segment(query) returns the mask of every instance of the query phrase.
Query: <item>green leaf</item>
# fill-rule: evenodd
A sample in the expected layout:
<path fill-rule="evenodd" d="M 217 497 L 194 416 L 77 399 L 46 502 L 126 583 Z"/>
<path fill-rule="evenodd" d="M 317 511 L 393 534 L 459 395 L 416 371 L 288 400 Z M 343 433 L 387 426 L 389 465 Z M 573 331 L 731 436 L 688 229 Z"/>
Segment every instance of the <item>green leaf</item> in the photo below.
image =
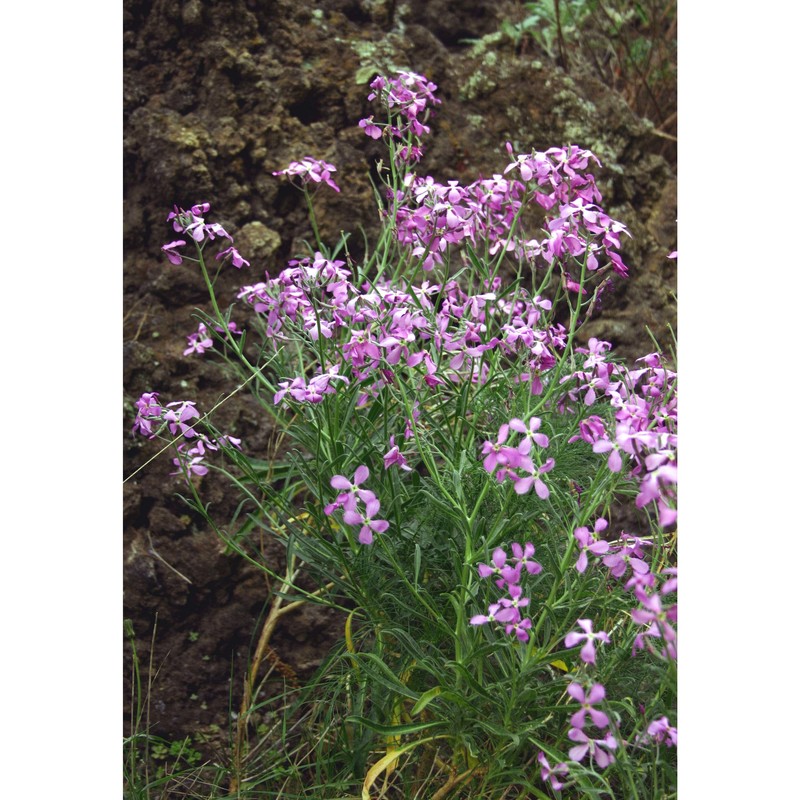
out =
<path fill-rule="evenodd" d="M 395 726 L 387 725 L 382 725 L 366 718 L 358 716 L 351 716 L 346 718 L 345 723 L 358 724 L 376 732 L 381 735 L 387 737 L 392 737 L 406 735 L 420 732 L 428 729 L 445 727 L 448 723 L 444 720 L 423 722 Z"/>
<path fill-rule="evenodd" d="M 442 686 L 437 686 L 425 692 L 424 692 L 412 709 L 411 712 L 412 717 L 416 716 L 436 697 L 442 693 Z"/>

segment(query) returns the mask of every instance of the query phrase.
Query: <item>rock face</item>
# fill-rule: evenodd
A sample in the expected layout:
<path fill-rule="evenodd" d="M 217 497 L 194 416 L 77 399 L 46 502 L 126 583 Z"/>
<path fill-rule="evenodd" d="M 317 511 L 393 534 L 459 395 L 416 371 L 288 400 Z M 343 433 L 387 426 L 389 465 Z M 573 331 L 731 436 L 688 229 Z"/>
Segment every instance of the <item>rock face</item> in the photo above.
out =
<path fill-rule="evenodd" d="M 204 412 L 232 388 L 214 362 L 182 355 L 186 335 L 197 329 L 191 313 L 206 302 L 202 281 L 189 265 L 171 266 L 159 251 L 172 232 L 165 220 L 171 207 L 211 202 L 213 219 L 229 229 L 251 267 L 222 273 L 218 290 L 223 303 L 233 302 L 236 288 L 283 267 L 311 234 L 302 195 L 271 174 L 305 154 L 336 164 L 341 194 L 319 192 L 317 210 L 322 236 L 333 244 L 342 231 L 377 230 L 377 216 L 368 174 L 383 149 L 358 128 L 358 120 L 371 113 L 367 84 L 375 74 L 400 67 L 422 73 L 438 84 L 441 102 L 420 170 L 441 180 L 471 181 L 505 168 L 507 140 L 520 152 L 570 144 L 592 149 L 604 166 L 596 174 L 607 212 L 627 225 L 633 237 L 622 248 L 632 277 L 617 284 L 583 334 L 612 340 L 618 353 L 633 359 L 654 349 L 647 330 L 668 350 L 676 315 L 676 266 L 665 256 L 676 247 L 676 180 L 650 124 L 634 116 L 622 99 L 593 78 L 566 74 L 533 51 L 523 56 L 498 29 L 518 4 L 474 0 L 397 3 L 391 0 L 322 0 L 316 6 L 281 0 L 229 0 L 223 3 L 170 0 L 126 0 L 124 15 L 124 291 L 125 469 L 128 476 L 158 451 L 152 443 L 131 440 L 132 403 L 144 391 L 161 391 L 163 400 L 193 399 Z M 151 722 L 156 733 L 170 737 L 228 721 L 230 675 L 237 698 L 253 632 L 268 593 L 263 578 L 237 558 L 223 554 L 214 535 L 177 498 L 170 458 L 163 454 L 125 483 L 125 605 L 144 664 L 155 641 L 154 664 L 162 667 L 152 690 Z M 342 628 L 311 608 L 302 620 L 277 632 L 273 644 L 281 659 L 303 675 L 313 669 Z M 271 432 L 258 406 L 242 394 L 221 409 L 220 426 L 243 438 L 250 453 L 269 454 Z M 223 519 L 236 506 L 222 488 L 204 478 L 203 490 Z"/>

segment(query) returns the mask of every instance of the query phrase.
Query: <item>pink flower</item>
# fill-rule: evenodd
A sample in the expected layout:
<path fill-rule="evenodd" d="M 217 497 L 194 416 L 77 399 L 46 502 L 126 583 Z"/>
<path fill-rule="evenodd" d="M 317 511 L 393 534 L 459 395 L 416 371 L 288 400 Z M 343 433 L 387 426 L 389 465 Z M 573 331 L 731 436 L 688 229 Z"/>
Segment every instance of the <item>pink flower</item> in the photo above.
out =
<path fill-rule="evenodd" d="M 132 431 L 134 435 L 138 433 L 151 439 L 155 437 L 154 423 L 160 423 L 165 409 L 158 402 L 158 392 L 144 393 L 136 402 L 137 414 Z"/>
<path fill-rule="evenodd" d="M 475 615 L 470 620 L 470 625 L 482 625 L 491 622 L 507 623 L 515 617 L 514 609 L 503 607 L 500 603 L 490 604 L 488 609 L 489 615 Z"/>
<path fill-rule="evenodd" d="M 236 248 L 231 246 L 226 249 L 219 252 L 215 257 L 218 261 L 229 256 L 231 257 L 231 263 L 239 270 L 243 265 L 250 266 L 250 262 L 246 260 L 241 256 Z"/>
<path fill-rule="evenodd" d="M 502 466 L 509 463 L 509 459 L 517 451 L 504 443 L 508 440 L 509 424 L 502 424 L 498 432 L 498 437 L 496 442 L 492 442 L 488 441 L 484 442 L 481 453 L 485 457 L 483 461 L 483 465 L 487 472 L 493 473 L 498 464 Z"/>
<path fill-rule="evenodd" d="M 370 116 L 359 121 L 359 127 L 363 128 L 366 135 L 376 140 L 381 138 L 382 134 L 382 129 L 374 124 L 372 114 Z"/>
<path fill-rule="evenodd" d="M 507 624 L 506 623 L 505 632 L 508 636 L 514 633 L 520 642 L 525 643 L 529 641 L 529 636 L 528 632 L 532 626 L 532 622 L 528 617 L 520 620 L 511 622 Z"/>
<path fill-rule="evenodd" d="M 162 250 L 173 265 L 179 265 L 183 262 L 182 254 L 176 249 L 186 245 L 186 240 L 176 240 L 162 246 Z"/>
<path fill-rule="evenodd" d="M 525 457 L 525 461 L 521 466 L 522 469 L 530 474 L 525 477 L 521 478 L 510 471 L 507 472 L 515 482 L 514 487 L 514 491 L 518 494 L 524 494 L 528 492 L 533 485 L 538 496 L 543 500 L 549 499 L 549 490 L 545 483 L 541 480 L 541 475 L 553 469 L 556 461 L 552 458 L 548 458 L 544 464 L 537 467 L 529 458 Z"/>
<path fill-rule="evenodd" d="M 568 735 L 571 740 L 578 743 L 575 747 L 570 748 L 569 753 L 570 758 L 575 761 L 582 761 L 588 752 L 594 761 L 601 770 L 616 760 L 610 751 L 616 749 L 617 741 L 609 731 L 603 739 L 593 739 L 589 737 L 580 728 L 571 728 Z"/>
<path fill-rule="evenodd" d="M 583 526 L 575 529 L 574 536 L 580 547 L 580 552 L 574 568 L 580 573 L 584 573 L 588 565 L 588 554 L 590 553 L 596 557 L 608 552 L 610 546 L 608 542 L 599 538 L 600 534 L 605 530 L 608 524 L 604 518 L 599 518 L 595 523 L 593 532 L 589 531 L 588 527 Z"/>
<path fill-rule="evenodd" d="M 588 694 L 579 683 L 573 682 L 567 687 L 567 691 L 574 700 L 581 704 L 581 709 L 573 714 L 571 718 L 571 725 L 576 728 L 583 728 L 585 724 L 585 718 L 588 713 L 595 725 L 600 728 L 606 728 L 609 724 L 609 719 L 605 713 L 593 707 L 605 699 L 605 688 L 600 684 L 594 684 L 589 687 Z"/>
<path fill-rule="evenodd" d="M 384 533 L 389 527 L 389 522 L 384 520 L 375 519 L 380 509 L 380 502 L 374 495 L 366 503 L 365 514 L 355 510 L 345 510 L 343 517 L 346 524 L 353 525 L 361 525 L 359 536 L 360 543 L 367 545 L 373 544 L 373 533 Z"/>
<path fill-rule="evenodd" d="M 640 603 L 640 608 L 631 611 L 631 617 L 637 624 L 649 626 L 643 633 L 638 634 L 634 642 L 634 652 L 647 646 L 652 649 L 647 643 L 647 638 L 662 639 L 664 646 L 661 651 L 661 656 L 666 659 L 677 660 L 677 634 L 673 625 L 677 622 L 677 603 L 663 608 L 658 592 L 650 595 L 643 589 L 635 588 L 634 592 Z"/>
<path fill-rule="evenodd" d="M 197 435 L 195 430 L 188 424 L 190 420 L 199 418 L 200 414 L 195 407 L 195 403 L 191 401 L 177 401 L 167 404 L 169 410 L 165 413 L 164 418 L 168 423 L 170 432 L 173 436 L 180 434 L 187 438 L 193 437 Z"/>
<path fill-rule="evenodd" d="M 569 774 L 569 770 L 566 764 L 562 762 L 557 764 L 553 767 L 551 767 L 544 753 L 539 751 L 537 758 L 541 766 L 541 778 L 543 782 L 549 782 L 554 791 L 560 790 L 564 784 L 555 776 L 560 775 L 565 777 Z"/>
<path fill-rule="evenodd" d="M 500 547 L 496 547 L 492 554 L 491 566 L 480 562 L 478 565 L 478 573 L 481 578 L 486 578 L 495 575 L 500 577 L 495 582 L 499 589 L 503 589 L 508 584 L 514 584 L 519 582 L 521 575 L 520 567 L 507 564 L 507 553 Z"/>
<path fill-rule="evenodd" d="M 668 747 L 677 746 L 677 728 L 670 726 L 669 720 L 665 715 L 651 722 L 647 729 L 648 735 L 655 741 L 665 743 Z"/>
<path fill-rule="evenodd" d="M 365 464 L 356 468 L 352 483 L 344 475 L 334 475 L 329 482 L 333 488 L 340 490 L 336 503 L 331 506 L 326 506 L 325 513 L 330 514 L 336 508 L 342 507 L 346 510 L 355 510 L 359 499 L 365 503 L 376 497 L 370 490 L 361 489 L 361 485 L 369 478 L 369 469 Z"/>
<path fill-rule="evenodd" d="M 642 560 L 644 555 L 643 546 L 650 546 L 652 543 L 623 532 L 620 539 L 623 543 L 620 547 L 603 558 L 603 564 L 609 568 L 611 574 L 616 578 L 622 578 L 629 565 L 634 572 L 642 574 L 649 572 L 649 566 Z"/>
<path fill-rule="evenodd" d="M 529 542 L 525 544 L 524 549 L 518 542 L 513 542 L 511 546 L 517 568 L 524 567 L 530 575 L 539 574 L 542 570 L 542 566 L 531 558 L 535 553 L 535 549 L 533 544 Z"/>
<path fill-rule="evenodd" d="M 339 365 L 333 365 L 328 372 L 317 375 L 310 379 L 307 384 L 303 377 L 298 376 L 291 381 L 279 381 L 279 390 L 275 395 L 273 401 L 275 405 L 281 402 L 287 393 L 295 400 L 299 402 L 319 403 L 323 400 L 325 395 L 337 393 L 332 381 L 343 381 L 346 385 L 350 382 L 348 378 L 338 374 Z"/>
<path fill-rule="evenodd" d="M 549 439 L 545 434 L 537 432 L 541 424 L 541 419 L 537 417 L 531 417 L 526 425 L 523 421 L 517 418 L 510 419 L 509 427 L 516 432 L 524 434 L 525 438 L 517 445 L 517 450 L 524 455 L 528 455 L 531 449 L 532 443 L 544 448 L 549 447 Z"/>
<path fill-rule="evenodd" d="M 182 352 L 184 356 L 188 355 L 192 353 L 202 354 L 208 349 L 213 348 L 213 340 L 208 336 L 206 324 L 200 323 L 197 332 L 187 336 L 187 341 L 188 345 L 187 349 Z"/>
<path fill-rule="evenodd" d="M 583 629 L 584 633 L 570 632 L 565 638 L 565 647 L 571 648 L 577 645 L 582 641 L 586 641 L 580 652 L 581 659 L 586 663 L 594 665 L 596 662 L 596 654 L 594 641 L 598 640 L 602 643 L 608 643 L 610 640 L 608 634 L 603 631 L 595 633 L 592 630 L 592 621 L 589 619 L 578 619 L 577 624 Z"/>
<path fill-rule="evenodd" d="M 523 596 L 521 586 L 512 583 L 508 588 L 509 597 L 501 598 L 499 602 L 505 608 L 513 609 L 515 613 L 513 619 L 519 620 L 521 616 L 519 609 L 529 606 L 530 598 Z M 508 629 L 506 633 L 511 633 Z"/>
<path fill-rule="evenodd" d="M 298 177 L 302 186 L 312 183 L 325 183 L 339 193 L 340 189 L 331 178 L 331 173 L 336 171 L 336 167 L 324 161 L 315 159 L 311 157 L 306 157 L 297 162 L 291 162 L 284 170 L 274 171 L 273 175 L 278 176 L 287 175 L 290 179 Z"/>
<path fill-rule="evenodd" d="M 406 459 L 399 449 L 395 442 L 394 436 L 391 436 L 389 441 L 390 449 L 383 457 L 384 465 L 384 469 L 388 469 L 392 466 L 396 466 L 405 471 L 412 471 L 408 465 Z"/>
<path fill-rule="evenodd" d="M 178 457 L 173 459 L 173 463 L 177 468 L 175 472 L 169 473 L 172 475 L 182 475 L 188 480 L 192 474 L 202 476 L 208 473 L 208 468 L 201 463 L 204 459 L 204 455 L 205 449 L 202 440 L 198 440 L 195 446 L 185 451 L 186 444 L 182 444 L 178 446 Z"/>

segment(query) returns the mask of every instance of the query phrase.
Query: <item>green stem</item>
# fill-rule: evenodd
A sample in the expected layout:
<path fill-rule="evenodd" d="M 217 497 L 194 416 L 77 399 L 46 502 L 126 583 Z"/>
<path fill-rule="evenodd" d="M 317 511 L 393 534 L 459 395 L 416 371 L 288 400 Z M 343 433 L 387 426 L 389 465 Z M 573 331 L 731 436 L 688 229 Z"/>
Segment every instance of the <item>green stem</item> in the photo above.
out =
<path fill-rule="evenodd" d="M 216 319 L 223 331 L 223 335 L 233 351 L 249 373 L 271 392 L 274 388 L 262 373 L 262 368 L 254 367 L 243 353 L 239 344 L 228 327 L 228 323 L 219 307 L 214 288 L 214 284 L 209 275 L 203 256 L 203 247 L 197 243 L 197 248 L 199 257 L 198 261 Z"/>
<path fill-rule="evenodd" d="M 303 192 L 307 206 L 309 215 L 309 219 L 315 239 L 317 250 L 321 252 L 323 249 L 323 245 L 319 231 L 313 206 L 310 194 L 306 185 L 303 185 Z"/>

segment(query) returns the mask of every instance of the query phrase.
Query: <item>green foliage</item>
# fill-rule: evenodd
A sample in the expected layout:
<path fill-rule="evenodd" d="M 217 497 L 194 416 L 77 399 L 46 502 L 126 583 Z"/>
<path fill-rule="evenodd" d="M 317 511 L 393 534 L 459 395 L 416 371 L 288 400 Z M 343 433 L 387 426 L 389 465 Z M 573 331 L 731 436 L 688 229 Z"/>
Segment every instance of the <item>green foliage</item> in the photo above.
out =
<path fill-rule="evenodd" d="M 442 367 L 434 379 L 408 354 L 373 357 L 380 367 L 363 375 L 342 355 L 359 323 L 322 328 L 333 307 L 315 268 L 303 274 L 300 289 L 311 303 L 310 316 L 288 313 L 281 319 L 279 346 L 263 313 L 248 327 L 250 349 L 232 339 L 198 247 L 198 261 L 215 313 L 201 318 L 221 332 L 222 353 L 279 427 L 280 459 L 269 453 L 253 457 L 231 445 L 206 417 L 191 422 L 226 457 L 225 466 L 208 465 L 228 480 L 240 503 L 228 523 L 217 521 L 188 470 L 186 500 L 226 544 L 270 578 L 271 596 L 230 738 L 232 755 L 218 770 L 210 796 L 225 783 L 231 797 L 322 798 L 547 797 L 536 757 L 570 764 L 562 798 L 668 797 L 675 789 L 675 752 L 646 740 L 647 725 L 662 714 L 676 722 L 676 665 L 660 645 L 641 648 L 642 626 L 633 619 L 636 599 L 595 557 L 587 569 L 579 569 L 577 529 L 590 527 L 636 495 L 641 486 L 630 469 L 633 450 L 625 450 L 625 469 L 616 468 L 581 435 L 588 420 L 612 430 L 619 411 L 613 402 L 636 392 L 637 381 L 621 366 L 590 379 L 590 359 L 608 366 L 603 352 L 577 347 L 576 332 L 597 299 L 583 285 L 599 285 L 603 269 L 587 247 L 568 264 L 580 277 L 569 294 L 566 280 L 553 279 L 554 255 L 539 275 L 519 258 L 515 277 L 503 284 L 498 278 L 507 249 L 478 253 L 468 247 L 441 268 L 444 275 L 424 304 L 415 290 L 421 263 L 387 233 L 352 280 L 362 315 L 372 315 L 379 335 L 391 329 L 395 309 L 366 290 L 414 298 L 425 321 L 417 329 Z M 309 601 L 341 611 L 342 640 L 305 687 L 275 656 L 265 678 L 258 680 L 270 634 L 280 618 Z M 130 797 L 147 797 L 168 778 L 198 776 L 203 768 L 192 741 L 163 742 L 142 728 L 144 705 L 135 643 L 131 632 L 135 694 L 126 761 Z M 574 685 L 602 684 L 616 760 L 574 754 Z M 538 384 L 533 384 L 529 352 L 498 346 L 519 304 L 528 309 L 526 326 L 559 340 Z M 531 453 L 528 471 L 546 484 L 524 487 L 512 461 L 489 462 L 490 455 L 513 449 L 501 431 L 511 419 L 540 424 L 520 459 Z M 650 511 L 643 511 L 649 568 L 663 582 L 674 557 L 674 539 Z M 567 637 L 588 621 L 607 638 L 595 661 Z M 497 585 L 501 560 L 528 545 L 537 563 Z M 313 399 L 289 393 L 291 375 L 301 382 L 325 374 L 336 388 Z M 471 324 L 483 347 L 447 352 L 443 327 L 455 342 Z M 378 500 L 383 529 L 369 529 L 366 516 L 347 517 Z M 384 460 L 396 439 L 410 460 L 407 470 Z M 616 384 L 597 399 L 581 392 L 609 374 Z M 528 615 L 509 627 L 500 599 Z M 406 176 L 392 166 L 382 178 L 397 191 Z M 571 4 L 576 25 L 596 6 L 588 2 Z M 555 326 L 559 302 L 570 312 L 567 326 Z M 450 304 L 441 329 L 435 325 L 444 303 Z M 512 579 L 524 594 L 510 595 Z M 319 254 L 333 257 L 318 239 Z"/>

